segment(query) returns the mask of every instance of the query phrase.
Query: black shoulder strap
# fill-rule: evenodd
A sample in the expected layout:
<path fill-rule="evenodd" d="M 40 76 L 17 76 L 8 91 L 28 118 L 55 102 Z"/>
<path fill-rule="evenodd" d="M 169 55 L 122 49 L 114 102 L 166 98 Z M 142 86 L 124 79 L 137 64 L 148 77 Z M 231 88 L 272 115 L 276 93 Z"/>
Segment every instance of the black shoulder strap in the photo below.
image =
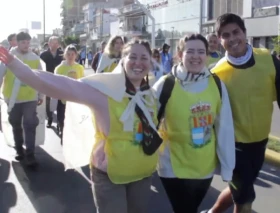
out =
<path fill-rule="evenodd" d="M 212 75 L 218 88 L 220 95 L 220 96 L 222 100 L 222 90 L 221 81 L 219 77 L 214 73 L 212 73 Z"/>
<path fill-rule="evenodd" d="M 173 74 L 169 73 L 163 85 L 162 91 L 159 99 L 160 105 L 161 103 L 160 110 L 159 108 L 157 119 L 158 117 L 158 124 L 159 124 L 161 119 L 163 118 L 165 110 L 166 105 L 171 95 L 175 82 L 175 78 Z M 175 68 L 176 70 L 176 67 Z"/>

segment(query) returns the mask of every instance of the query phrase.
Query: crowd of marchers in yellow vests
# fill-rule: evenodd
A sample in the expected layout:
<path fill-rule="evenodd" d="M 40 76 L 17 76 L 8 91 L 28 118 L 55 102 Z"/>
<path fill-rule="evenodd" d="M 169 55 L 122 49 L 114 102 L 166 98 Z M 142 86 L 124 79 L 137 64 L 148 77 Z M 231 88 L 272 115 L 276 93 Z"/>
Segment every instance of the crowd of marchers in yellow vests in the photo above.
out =
<path fill-rule="evenodd" d="M 66 169 L 90 165 L 94 201 L 98 213 L 146 213 L 149 200 L 152 174 L 157 171 L 175 213 L 196 213 L 210 186 L 215 172 L 218 170 L 223 181 L 228 182 L 228 187 L 221 193 L 214 206 L 202 212 L 214 213 L 226 211 L 234 203 L 234 213 L 248 213 L 252 211 L 252 204 L 255 199 L 254 183 L 262 166 L 270 128 L 274 100 L 280 105 L 280 61 L 266 49 L 252 47 L 246 40 L 246 28 L 242 17 L 227 12 L 216 19 L 216 34 L 205 36 L 198 34 L 189 34 L 178 41 L 176 64 L 169 53 L 170 45 L 164 44 L 161 50 L 150 48 L 149 42 L 135 38 L 127 41 L 120 36 L 114 36 L 107 43 L 103 41 L 101 50 L 92 57 L 92 65 L 96 73 L 84 78 L 84 66 L 75 62 L 77 51 L 75 45 L 70 45 L 62 52 L 58 48 L 58 39 L 52 36 L 49 42 L 49 48 L 38 56 L 29 50 L 30 35 L 22 32 L 16 35 L 17 46 L 9 51 L 0 46 L 1 76 L 2 92 L 9 109 L 9 120 L 13 130 L 17 160 L 25 160 L 28 166 L 32 166 L 37 163 L 34 153 L 36 128 L 38 124 L 35 108 L 47 97 L 47 128 L 52 126 L 52 114 L 55 109 L 58 113 L 58 129 L 61 133 Z M 224 56 L 217 50 L 219 44 L 226 50 Z M 42 60 L 46 67 L 44 72 Z M 23 142 L 27 147 L 23 150 Z"/>

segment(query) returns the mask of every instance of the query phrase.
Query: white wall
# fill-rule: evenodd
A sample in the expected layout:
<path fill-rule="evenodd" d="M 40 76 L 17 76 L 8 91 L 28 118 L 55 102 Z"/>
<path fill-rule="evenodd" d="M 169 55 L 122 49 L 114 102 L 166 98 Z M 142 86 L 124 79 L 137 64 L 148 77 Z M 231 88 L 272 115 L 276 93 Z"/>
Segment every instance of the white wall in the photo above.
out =
<path fill-rule="evenodd" d="M 156 9 L 150 9 L 151 13 L 156 21 L 156 31 L 159 29 L 169 31 L 171 32 L 173 26 L 175 32 L 183 33 L 188 32 L 199 32 L 199 27 L 200 5 L 200 0 L 192 0 L 181 2 L 177 0 L 168 0 L 168 6 Z M 142 0 L 141 3 L 146 4 L 151 4 L 164 1 L 165 0 Z M 151 22 L 148 18 L 148 31 L 151 31 Z"/>

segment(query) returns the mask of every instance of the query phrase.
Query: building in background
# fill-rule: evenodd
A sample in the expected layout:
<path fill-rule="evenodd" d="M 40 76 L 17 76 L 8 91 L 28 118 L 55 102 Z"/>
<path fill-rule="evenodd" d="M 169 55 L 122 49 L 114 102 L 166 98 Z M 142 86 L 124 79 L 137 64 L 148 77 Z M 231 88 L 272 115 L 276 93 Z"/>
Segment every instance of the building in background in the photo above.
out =
<path fill-rule="evenodd" d="M 84 25 L 84 33 L 80 35 L 80 38 L 82 45 L 86 46 L 91 49 L 94 53 L 96 51 L 103 39 L 107 40 L 110 36 L 110 11 L 109 9 L 105 9 L 97 8 L 93 5 L 96 3 L 90 2 L 92 3 L 88 3 L 83 6 L 84 20 L 80 22 L 85 24 Z"/>
<path fill-rule="evenodd" d="M 202 0 L 139 0 L 143 7 L 139 6 L 132 1 L 126 3 L 124 7 L 120 8 L 118 14 L 118 21 L 112 22 L 111 25 L 111 31 L 113 30 L 124 36 L 131 37 L 140 37 L 151 41 L 152 27 L 152 21 L 147 15 L 147 11 L 155 18 L 155 45 L 157 48 L 162 47 L 163 43 L 168 43 L 171 47 L 171 52 L 175 53 L 176 49 L 175 46 L 179 39 L 184 35 L 190 32 L 199 32 L 201 20 L 200 15 L 204 10 L 204 4 Z"/>
<path fill-rule="evenodd" d="M 204 0 L 205 8 L 205 9 L 202 26 L 202 34 L 206 35 L 210 33 L 215 33 L 215 23 L 217 18 L 221 15 L 225 13 L 233 13 L 243 17 L 243 8 L 244 8 L 243 4 L 243 0 Z M 252 8 L 248 8 L 249 10 Z"/>
<path fill-rule="evenodd" d="M 91 0 L 61 0 L 61 8 L 62 10 L 60 14 L 61 18 L 61 25 L 63 26 L 62 31 L 63 29 L 63 35 L 65 36 L 75 34 L 79 34 L 82 27 L 81 26 L 75 27 L 74 28 L 75 25 L 80 23 L 84 18 L 83 10 L 83 6 L 87 3 L 91 2 Z M 76 29 L 77 31 L 77 32 L 75 31 Z"/>
<path fill-rule="evenodd" d="M 247 10 L 249 9 L 244 10 L 243 16 L 246 24 L 248 41 L 251 44 L 255 47 L 260 47 L 269 49 L 273 49 L 273 45 L 272 38 L 273 38 L 279 35 L 279 0 L 244 0 L 244 8 L 252 8 L 252 10 Z"/>

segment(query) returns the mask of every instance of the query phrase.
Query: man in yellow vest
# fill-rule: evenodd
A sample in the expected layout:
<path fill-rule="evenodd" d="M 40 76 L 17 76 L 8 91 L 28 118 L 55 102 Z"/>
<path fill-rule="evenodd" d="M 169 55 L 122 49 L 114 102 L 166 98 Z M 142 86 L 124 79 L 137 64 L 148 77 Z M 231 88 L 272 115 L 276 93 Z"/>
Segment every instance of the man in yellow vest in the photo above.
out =
<path fill-rule="evenodd" d="M 209 68 L 209 69 L 215 66 L 215 65 L 222 57 L 221 51 L 220 53 L 218 50 L 219 44 L 220 42 L 216 34 L 212 33 L 210 35 L 209 33 L 206 37 L 209 46 L 208 51 L 209 52 L 208 57 L 207 65 Z"/>
<path fill-rule="evenodd" d="M 232 109 L 234 123 L 236 144 L 236 165 L 233 174 L 233 178 L 229 187 L 222 192 L 214 206 L 208 213 L 219 213 L 223 212 L 231 206 L 234 201 L 235 207 L 234 213 L 252 213 L 252 204 L 255 199 L 254 183 L 263 164 L 268 136 L 270 132 L 271 122 L 273 110 L 273 102 L 277 100 L 280 108 L 280 63 L 275 56 L 271 56 L 268 50 L 259 48 L 254 48 L 246 42 L 246 29 L 242 18 L 234 14 L 222 14 L 217 20 L 216 25 L 216 31 L 226 52 L 224 58 L 220 60 L 216 66 L 212 69 L 226 85 L 228 91 Z"/>
<path fill-rule="evenodd" d="M 32 166 L 36 165 L 36 160 L 34 154 L 36 134 L 36 128 L 39 123 L 36 111 L 37 109 L 37 105 L 41 105 L 43 101 L 43 95 L 37 93 L 37 91 L 25 84 L 19 81 L 11 71 L 6 67 L 3 73 L 2 71 L 2 78 L 0 78 L 0 87 L 3 84 L 2 92 L 6 102 L 8 105 L 9 121 L 12 127 L 15 144 L 15 148 L 17 153 L 16 160 L 22 160 L 25 158 L 27 166 Z M 18 46 L 12 49 L 11 48 L 11 53 L 28 65 L 33 69 L 42 69 L 41 65 L 40 58 L 30 50 L 30 42 L 31 38 L 29 34 L 24 32 L 21 32 L 16 36 L 17 40 Z M 23 144 L 27 145 L 26 146 L 26 150 L 24 153 Z"/>

